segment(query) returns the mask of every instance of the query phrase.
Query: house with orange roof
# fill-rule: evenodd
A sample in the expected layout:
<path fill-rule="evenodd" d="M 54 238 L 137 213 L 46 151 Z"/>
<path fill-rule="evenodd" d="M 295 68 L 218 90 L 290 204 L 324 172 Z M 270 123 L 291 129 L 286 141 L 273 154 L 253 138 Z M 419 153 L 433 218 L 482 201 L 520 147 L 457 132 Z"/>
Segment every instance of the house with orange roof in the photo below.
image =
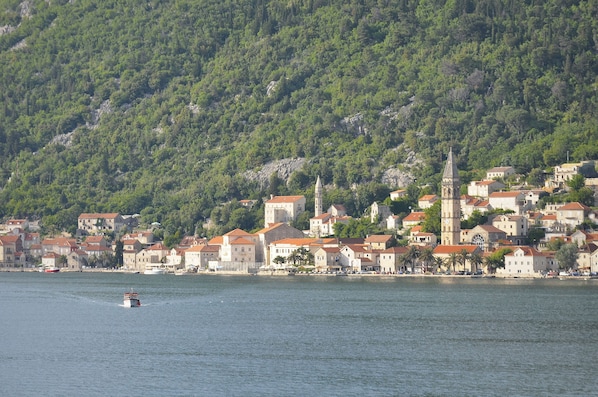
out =
<path fill-rule="evenodd" d="M 342 265 L 340 261 L 340 249 L 338 246 L 334 247 L 326 247 L 322 246 L 317 248 L 313 253 L 314 257 L 314 261 L 315 271 L 320 272 L 334 272 L 342 270 Z"/>
<path fill-rule="evenodd" d="M 571 240 L 577 244 L 579 246 L 581 246 L 588 243 L 597 243 L 598 245 L 598 233 L 591 233 L 584 230 L 577 230 L 571 234 Z"/>
<path fill-rule="evenodd" d="M 345 206 L 341 204 L 333 204 L 328 208 L 327 212 L 336 217 L 343 217 L 347 215 L 347 211 Z"/>
<path fill-rule="evenodd" d="M 400 189 L 390 192 L 390 199 L 393 200 L 397 200 L 401 198 L 406 197 L 408 194 L 406 189 Z"/>
<path fill-rule="evenodd" d="M 42 256 L 42 267 L 45 268 L 54 268 L 54 267 L 58 268 L 62 267 L 61 259 L 61 255 L 58 254 L 54 252 L 50 252 Z"/>
<path fill-rule="evenodd" d="M 369 244 L 349 244 L 340 248 L 340 262 L 343 268 L 349 271 L 361 272 L 362 271 L 379 271 L 380 267 L 379 258 L 380 250 L 372 250 Z"/>
<path fill-rule="evenodd" d="M 429 194 L 431 195 L 425 195 L 419 198 L 418 201 L 418 207 L 421 209 L 426 209 L 432 207 L 432 206 L 439 198 L 438 196 L 434 194 Z"/>
<path fill-rule="evenodd" d="M 464 219 L 469 219 L 475 211 L 482 213 L 482 214 L 487 213 L 492 209 L 492 207 L 487 199 L 482 199 L 474 197 L 467 195 L 462 195 L 460 198 L 460 202 L 461 214 Z"/>
<path fill-rule="evenodd" d="M 471 181 L 467 188 L 467 194 L 471 196 L 486 198 L 488 198 L 491 193 L 504 189 L 507 186 L 498 181 L 494 180 L 485 180 L 481 181 Z"/>
<path fill-rule="evenodd" d="M 29 221 L 26 219 L 11 219 L 7 221 L 5 225 L 7 230 L 11 231 L 15 229 L 20 229 L 25 230 L 29 228 Z"/>
<path fill-rule="evenodd" d="M 177 270 L 182 268 L 183 259 L 185 254 L 185 249 L 178 247 L 173 247 L 170 251 L 165 260 L 165 265 L 168 270 L 173 272 Z"/>
<path fill-rule="evenodd" d="M 119 213 L 81 213 L 78 218 L 78 229 L 86 233 L 91 234 L 118 232 L 126 226 L 124 219 Z"/>
<path fill-rule="evenodd" d="M 404 229 L 408 229 L 420 224 L 425 220 L 425 212 L 412 212 L 403 218 L 402 223 Z"/>
<path fill-rule="evenodd" d="M 570 202 L 558 208 L 556 212 L 558 222 L 564 225 L 571 230 L 583 223 L 585 219 L 590 217 L 590 214 L 593 214 L 592 209 L 584 204 L 577 202 Z"/>
<path fill-rule="evenodd" d="M 31 246 L 36 244 L 39 245 L 41 241 L 40 238 L 40 234 L 35 232 L 36 233 L 25 233 L 25 235 L 23 243 L 23 247 L 24 251 L 29 251 L 31 247 Z"/>
<path fill-rule="evenodd" d="M 83 267 L 88 265 L 89 261 L 89 257 L 85 251 L 80 249 L 76 249 L 78 250 L 73 251 L 67 255 L 67 261 L 66 265 L 69 270 L 74 271 L 82 271 Z"/>
<path fill-rule="evenodd" d="M 178 248 L 185 249 L 198 245 L 206 245 L 208 240 L 204 237 L 192 236 L 184 236 L 181 240 L 178 245 Z"/>
<path fill-rule="evenodd" d="M 42 252 L 45 256 L 46 253 L 53 252 L 59 255 L 63 255 L 67 256 L 69 253 L 74 251 L 79 248 L 75 239 L 70 239 L 62 237 L 56 238 L 49 238 L 42 240 Z"/>
<path fill-rule="evenodd" d="M 272 196 L 269 200 L 265 202 L 265 208 L 264 217 L 265 227 L 277 223 L 289 223 L 295 220 L 299 214 L 305 211 L 305 207 L 306 201 L 305 196 Z"/>
<path fill-rule="evenodd" d="M 88 258 L 99 258 L 108 259 L 108 257 L 112 257 L 114 254 L 111 247 L 107 247 L 100 245 L 95 245 L 84 243 L 80 245 L 79 249 L 84 251 L 87 254 Z"/>
<path fill-rule="evenodd" d="M 123 247 L 123 268 L 126 269 L 140 271 L 144 269 L 138 269 L 136 265 L 137 261 L 137 255 L 142 249 L 142 245 L 140 241 L 132 238 L 122 239 Z"/>
<path fill-rule="evenodd" d="M 170 251 L 163 243 L 160 242 L 140 251 L 137 255 L 137 259 L 135 268 L 140 271 L 150 270 L 157 267 L 163 267 L 163 266 Z"/>
<path fill-rule="evenodd" d="M 533 248 L 528 246 L 521 246 L 519 247 L 515 247 L 511 253 L 505 255 L 505 267 L 496 269 L 496 275 L 519 277 L 541 277 L 543 273 L 551 270 L 556 271 L 558 270 L 558 264 L 554 261 L 553 256 L 546 253 L 540 252 Z"/>
<path fill-rule="evenodd" d="M 194 269 L 198 270 L 203 270 L 207 269 L 210 262 L 217 262 L 220 260 L 219 255 L 220 250 L 220 246 L 216 245 L 196 245 L 187 249 L 184 254 L 185 260 L 185 268 L 188 270 Z"/>
<path fill-rule="evenodd" d="M 383 250 L 389 248 L 395 241 L 394 236 L 390 235 L 370 235 L 365 238 L 364 243 L 369 245 L 372 250 Z"/>
<path fill-rule="evenodd" d="M 549 231 L 552 230 L 557 230 L 559 229 L 559 225 L 557 221 L 557 217 L 556 213 L 554 214 L 547 214 L 543 215 L 540 221 L 541 226 Z"/>
<path fill-rule="evenodd" d="M 433 247 L 437 245 L 437 236 L 433 233 L 424 232 L 420 231 L 414 231 L 415 227 L 410 231 L 410 235 L 408 236 L 409 244 L 419 246 L 426 246 Z"/>
<path fill-rule="evenodd" d="M 285 223 L 277 223 L 262 229 L 253 234 L 257 237 L 256 262 L 263 263 L 267 266 L 271 264 L 269 252 L 271 243 L 275 241 L 282 240 L 288 238 L 301 238 L 305 237 L 303 232 Z"/>
<path fill-rule="evenodd" d="M 515 214 L 520 215 L 524 213 L 528 209 L 526 206 L 525 193 L 521 191 L 509 191 L 507 192 L 494 192 L 490 194 L 488 200 L 493 209 L 512 210 Z"/>
<path fill-rule="evenodd" d="M 348 224 L 352 218 L 346 215 L 346 210 L 342 206 L 342 211 L 338 205 L 336 206 L 331 206 L 327 212 L 310 218 L 310 228 L 309 235 L 312 237 L 322 237 L 334 235 L 334 224 L 339 223 Z M 336 211 L 332 209 L 336 207 Z"/>
<path fill-rule="evenodd" d="M 512 215 L 502 214 L 504 215 L 499 215 L 493 218 L 491 225 L 505 232 L 508 239 L 516 245 L 522 245 L 526 244 L 527 237 L 529 229 L 528 218 L 522 215 Z"/>
<path fill-rule="evenodd" d="M 407 247 L 391 247 L 384 250 L 379 254 L 380 262 L 380 271 L 383 273 L 392 273 L 392 274 L 407 270 L 404 265 L 402 258 L 406 253 L 408 249 Z"/>
<path fill-rule="evenodd" d="M 8 236 L 0 236 L 0 267 L 10 268 L 17 267 L 24 265 L 24 259 L 22 241 L 20 236 L 16 235 L 12 235 Z"/>
<path fill-rule="evenodd" d="M 482 249 L 477 245 L 470 245 L 439 245 L 434 248 L 433 255 L 437 258 L 442 259 L 448 268 L 453 267 L 452 262 L 449 266 L 448 262 L 453 254 L 456 255 L 455 271 L 475 271 L 472 267 L 470 259 L 471 255 L 475 253 L 482 255 Z M 460 257 L 464 252 L 466 255 L 466 260 L 464 264 L 460 262 Z"/>
<path fill-rule="evenodd" d="M 541 225 L 541 221 L 544 215 L 540 212 L 528 211 L 525 215 L 528 219 L 528 224 L 529 228 L 538 227 L 542 226 Z"/>
<path fill-rule="evenodd" d="M 328 231 L 329 229 L 328 227 L 324 228 L 329 224 L 330 219 L 334 217 L 328 213 L 324 213 L 317 216 L 310 218 L 310 236 L 316 237 L 326 236 L 330 234 L 323 234 L 324 230 Z"/>
<path fill-rule="evenodd" d="M 248 264 L 255 265 L 256 261 L 256 254 L 259 237 L 238 228 L 227 233 L 222 236 L 221 244 L 217 244 L 214 238 L 207 243 L 210 245 L 220 245 L 219 256 L 219 262 L 218 267 L 227 270 L 241 270 L 241 268 L 245 268 Z M 216 269 L 210 264 L 212 270 Z M 240 268 L 237 264 L 243 264 Z"/>
<path fill-rule="evenodd" d="M 223 243 L 223 236 L 214 236 L 212 239 L 208 240 L 208 245 L 214 245 L 221 246 Z"/>
<path fill-rule="evenodd" d="M 104 238 L 104 236 L 99 235 L 97 236 L 88 236 L 84 241 L 87 246 L 96 246 L 100 247 L 109 248 L 110 246 L 109 242 Z"/>
<path fill-rule="evenodd" d="M 123 240 L 128 239 L 135 239 L 139 241 L 143 246 L 149 246 L 153 244 L 154 242 L 154 236 L 152 231 L 151 230 L 148 230 L 144 231 L 139 231 L 131 233 L 125 234 L 122 238 Z"/>
<path fill-rule="evenodd" d="M 34 258 L 41 258 L 41 257 L 43 254 L 43 249 L 41 244 L 32 244 L 29 248 L 29 255 Z"/>

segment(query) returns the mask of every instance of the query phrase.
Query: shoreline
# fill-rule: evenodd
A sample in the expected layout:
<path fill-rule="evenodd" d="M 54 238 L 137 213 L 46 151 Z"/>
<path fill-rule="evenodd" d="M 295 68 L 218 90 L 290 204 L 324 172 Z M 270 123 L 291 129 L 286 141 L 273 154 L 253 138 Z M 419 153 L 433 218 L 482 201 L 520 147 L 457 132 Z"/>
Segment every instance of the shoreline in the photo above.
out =
<path fill-rule="evenodd" d="M 451 279 L 497 279 L 520 280 L 548 280 L 552 279 L 559 280 L 578 280 L 583 281 L 598 280 L 598 276 L 589 276 L 585 275 L 575 276 L 552 276 L 548 277 L 540 275 L 521 275 L 515 276 L 498 274 L 484 275 L 432 274 L 431 273 L 419 274 L 388 274 L 368 273 L 350 274 L 341 274 L 342 277 L 357 278 L 428 278 Z M 298 272 L 290 275 L 288 272 L 280 272 L 264 271 L 255 273 L 251 273 L 238 271 L 216 271 L 218 272 L 178 273 L 166 273 L 165 276 L 243 276 L 276 277 L 287 277 L 291 276 L 304 277 L 338 277 L 337 273 L 302 273 Z M 139 274 L 145 276 L 161 276 L 159 275 L 146 275 L 142 272 L 138 272 L 118 269 L 84 269 L 79 271 L 66 269 L 62 270 L 58 273 L 106 273 Z M 37 268 L 0 268 L 0 273 L 40 273 Z"/>

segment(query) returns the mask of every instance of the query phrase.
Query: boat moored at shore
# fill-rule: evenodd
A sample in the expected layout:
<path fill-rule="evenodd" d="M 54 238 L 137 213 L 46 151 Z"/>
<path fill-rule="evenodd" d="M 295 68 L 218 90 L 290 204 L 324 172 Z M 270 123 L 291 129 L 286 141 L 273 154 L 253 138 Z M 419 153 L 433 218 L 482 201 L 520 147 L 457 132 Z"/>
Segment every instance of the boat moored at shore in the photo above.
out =
<path fill-rule="evenodd" d="M 155 267 L 148 269 L 147 268 L 144 272 L 144 274 L 149 275 L 155 275 L 164 274 L 166 273 L 166 269 L 162 268 Z"/>

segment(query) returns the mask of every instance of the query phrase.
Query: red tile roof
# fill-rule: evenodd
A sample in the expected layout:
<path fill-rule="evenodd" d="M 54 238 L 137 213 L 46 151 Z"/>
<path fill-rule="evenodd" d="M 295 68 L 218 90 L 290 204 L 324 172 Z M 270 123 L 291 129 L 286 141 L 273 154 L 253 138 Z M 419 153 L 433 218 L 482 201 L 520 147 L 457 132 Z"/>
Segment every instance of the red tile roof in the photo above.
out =
<path fill-rule="evenodd" d="M 434 249 L 433 254 L 449 254 L 454 253 L 459 254 L 463 250 L 467 251 L 468 255 L 472 253 L 479 248 L 477 245 L 439 245 Z"/>
<path fill-rule="evenodd" d="M 300 200 L 305 198 L 305 196 L 276 196 L 266 202 L 267 203 L 292 203 Z"/>

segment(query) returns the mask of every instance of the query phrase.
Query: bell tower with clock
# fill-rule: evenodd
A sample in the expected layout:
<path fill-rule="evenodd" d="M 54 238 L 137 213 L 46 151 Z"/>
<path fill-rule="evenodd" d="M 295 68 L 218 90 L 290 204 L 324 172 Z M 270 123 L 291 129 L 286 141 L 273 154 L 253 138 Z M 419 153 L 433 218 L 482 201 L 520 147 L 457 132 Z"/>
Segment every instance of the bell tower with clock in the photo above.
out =
<path fill-rule="evenodd" d="M 441 245 L 458 245 L 460 241 L 460 181 L 456 164 L 453 155 L 451 146 L 447 159 L 442 179 L 441 206 Z"/>

